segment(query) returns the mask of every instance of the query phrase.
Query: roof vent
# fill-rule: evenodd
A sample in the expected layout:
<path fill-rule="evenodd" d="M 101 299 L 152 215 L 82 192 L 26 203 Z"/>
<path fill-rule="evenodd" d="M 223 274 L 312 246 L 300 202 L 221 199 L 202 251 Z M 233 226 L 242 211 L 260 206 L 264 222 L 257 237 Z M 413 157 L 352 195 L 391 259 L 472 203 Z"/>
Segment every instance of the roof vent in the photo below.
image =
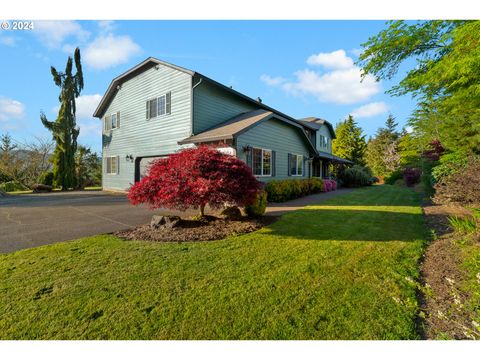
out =
<path fill-rule="evenodd" d="M 260 103 L 262 103 L 262 99 L 259 97 L 257 97 L 256 101 Z"/>

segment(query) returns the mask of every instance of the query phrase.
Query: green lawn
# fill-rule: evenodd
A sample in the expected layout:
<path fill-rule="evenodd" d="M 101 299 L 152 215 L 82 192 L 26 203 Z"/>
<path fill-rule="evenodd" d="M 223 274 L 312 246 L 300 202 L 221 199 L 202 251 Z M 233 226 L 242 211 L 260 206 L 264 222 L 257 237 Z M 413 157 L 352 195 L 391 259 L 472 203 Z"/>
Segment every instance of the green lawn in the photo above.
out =
<path fill-rule="evenodd" d="M 281 220 L 257 232 L 220 241 L 201 243 L 159 243 L 123 241 L 113 236 L 97 236 L 0 256 L 0 338 L 7 339 L 409 339 L 417 338 L 415 319 L 417 307 L 413 280 L 419 275 L 417 263 L 423 249 L 425 233 L 418 194 L 408 189 L 388 186 L 372 186 L 284 216 Z"/>

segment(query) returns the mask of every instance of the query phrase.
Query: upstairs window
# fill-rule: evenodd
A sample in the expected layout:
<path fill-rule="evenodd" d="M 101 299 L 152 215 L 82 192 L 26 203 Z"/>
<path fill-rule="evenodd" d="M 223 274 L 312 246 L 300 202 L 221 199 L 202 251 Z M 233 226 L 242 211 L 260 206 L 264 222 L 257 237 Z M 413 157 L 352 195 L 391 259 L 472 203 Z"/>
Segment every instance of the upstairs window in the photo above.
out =
<path fill-rule="evenodd" d="M 146 105 L 146 119 L 150 119 L 171 113 L 171 92 L 169 92 L 153 99 L 147 100 Z"/>
<path fill-rule="evenodd" d="M 104 132 L 109 131 L 120 127 L 120 112 L 117 112 L 105 117 L 104 118 Z"/>
<path fill-rule="evenodd" d="M 328 148 L 329 146 L 329 141 L 328 137 L 327 137 L 323 135 L 319 134 L 319 147 L 324 148 Z"/>

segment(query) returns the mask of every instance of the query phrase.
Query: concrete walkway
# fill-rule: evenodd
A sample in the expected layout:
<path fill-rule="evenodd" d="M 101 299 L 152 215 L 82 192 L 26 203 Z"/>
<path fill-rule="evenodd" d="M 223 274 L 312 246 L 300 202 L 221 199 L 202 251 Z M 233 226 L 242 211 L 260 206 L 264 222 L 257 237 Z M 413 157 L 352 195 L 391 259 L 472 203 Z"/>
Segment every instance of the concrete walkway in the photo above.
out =
<path fill-rule="evenodd" d="M 267 216 L 277 216 L 300 209 L 301 208 L 310 205 L 314 205 L 321 202 L 328 200 L 335 197 L 347 194 L 353 191 L 353 189 L 342 188 L 338 190 L 326 193 L 315 194 L 281 203 L 271 203 L 267 206 L 266 213 Z"/>

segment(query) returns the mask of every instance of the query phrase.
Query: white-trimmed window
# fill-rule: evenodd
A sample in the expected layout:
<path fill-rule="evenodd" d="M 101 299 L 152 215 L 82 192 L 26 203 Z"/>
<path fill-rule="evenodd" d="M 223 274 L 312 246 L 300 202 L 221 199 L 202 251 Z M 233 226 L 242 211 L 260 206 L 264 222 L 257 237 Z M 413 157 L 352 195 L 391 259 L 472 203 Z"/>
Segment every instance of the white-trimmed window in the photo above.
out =
<path fill-rule="evenodd" d="M 120 113 L 119 111 L 117 112 L 112 114 L 104 117 L 104 132 L 111 131 L 109 130 L 115 129 L 120 127 Z"/>
<path fill-rule="evenodd" d="M 146 105 L 146 119 L 150 119 L 154 118 L 158 116 L 162 116 L 171 113 L 171 92 L 167 93 L 155 98 L 147 100 Z"/>
<path fill-rule="evenodd" d="M 252 148 L 252 171 L 254 175 L 259 176 L 272 176 L 272 151 L 267 149 L 256 148 Z"/>
<path fill-rule="evenodd" d="M 289 161 L 290 175 L 293 176 L 303 176 L 303 163 L 304 163 L 303 159 L 303 155 L 291 154 L 289 154 Z"/>
<path fill-rule="evenodd" d="M 105 157 L 105 162 L 106 174 L 112 175 L 116 174 L 115 175 L 119 173 L 119 158 L 120 157 L 116 156 Z"/>

